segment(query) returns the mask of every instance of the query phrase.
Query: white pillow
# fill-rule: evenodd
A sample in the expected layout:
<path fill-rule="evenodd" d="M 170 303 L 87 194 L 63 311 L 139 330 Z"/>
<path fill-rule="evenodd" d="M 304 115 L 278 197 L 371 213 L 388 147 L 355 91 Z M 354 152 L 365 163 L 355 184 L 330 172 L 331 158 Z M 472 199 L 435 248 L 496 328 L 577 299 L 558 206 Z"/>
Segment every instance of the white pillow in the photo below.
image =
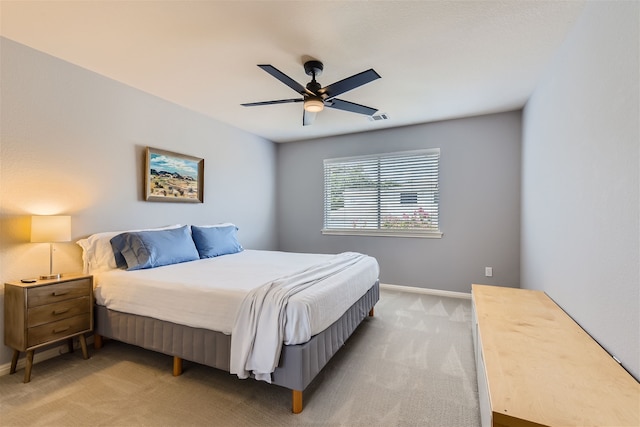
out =
<path fill-rule="evenodd" d="M 96 272 L 109 270 L 118 268 L 117 267 L 110 240 L 115 236 L 125 232 L 132 232 L 154 230 L 172 229 L 182 227 L 181 223 L 169 226 L 149 229 L 129 230 L 97 233 L 76 242 L 83 250 L 83 270 L 84 274 L 92 274 Z"/>

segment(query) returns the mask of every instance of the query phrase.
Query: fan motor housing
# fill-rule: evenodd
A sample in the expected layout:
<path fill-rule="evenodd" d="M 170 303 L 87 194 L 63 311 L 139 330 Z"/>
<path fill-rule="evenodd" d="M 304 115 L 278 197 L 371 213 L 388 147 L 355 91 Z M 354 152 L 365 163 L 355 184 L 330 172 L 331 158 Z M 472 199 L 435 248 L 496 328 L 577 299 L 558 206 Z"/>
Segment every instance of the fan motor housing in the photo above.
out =
<path fill-rule="evenodd" d="M 306 87 L 307 89 L 315 94 L 317 94 L 319 90 L 321 87 L 321 85 L 314 79 L 306 85 Z"/>

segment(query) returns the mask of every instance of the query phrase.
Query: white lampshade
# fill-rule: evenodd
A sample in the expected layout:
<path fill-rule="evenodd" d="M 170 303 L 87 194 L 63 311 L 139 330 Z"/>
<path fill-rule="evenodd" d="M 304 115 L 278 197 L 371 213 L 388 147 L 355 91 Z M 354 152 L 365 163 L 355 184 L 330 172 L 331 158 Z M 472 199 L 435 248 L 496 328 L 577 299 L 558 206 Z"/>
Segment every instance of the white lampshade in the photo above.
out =
<path fill-rule="evenodd" d="M 69 242 L 71 239 L 71 216 L 32 216 L 31 223 L 31 242 L 38 243 Z"/>
<path fill-rule="evenodd" d="M 309 112 L 314 113 L 315 113 L 319 112 L 323 110 L 324 106 L 323 100 L 320 97 L 310 96 L 304 101 L 304 109 Z"/>

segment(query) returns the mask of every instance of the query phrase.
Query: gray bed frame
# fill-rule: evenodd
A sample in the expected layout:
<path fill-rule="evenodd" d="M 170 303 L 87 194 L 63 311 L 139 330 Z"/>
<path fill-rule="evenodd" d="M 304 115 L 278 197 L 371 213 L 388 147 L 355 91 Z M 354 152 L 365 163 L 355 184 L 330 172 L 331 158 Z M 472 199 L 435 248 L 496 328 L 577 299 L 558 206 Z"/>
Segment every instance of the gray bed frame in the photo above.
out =
<path fill-rule="evenodd" d="M 113 339 L 165 354 L 173 356 L 173 375 L 182 374 L 182 359 L 224 370 L 228 372 L 230 368 L 230 354 L 231 336 L 215 331 L 181 325 L 152 318 L 114 311 L 100 305 L 95 305 L 94 344 L 97 350 L 102 346 L 102 337 Z M 272 383 L 292 390 L 292 411 L 299 414 L 302 410 L 302 394 L 304 390 L 341 347 L 362 321 L 368 316 L 373 316 L 373 308 L 379 299 L 379 281 L 376 281 L 369 290 L 344 313 L 337 321 L 305 343 L 294 345 L 283 345 L 279 365 L 272 375 Z"/>

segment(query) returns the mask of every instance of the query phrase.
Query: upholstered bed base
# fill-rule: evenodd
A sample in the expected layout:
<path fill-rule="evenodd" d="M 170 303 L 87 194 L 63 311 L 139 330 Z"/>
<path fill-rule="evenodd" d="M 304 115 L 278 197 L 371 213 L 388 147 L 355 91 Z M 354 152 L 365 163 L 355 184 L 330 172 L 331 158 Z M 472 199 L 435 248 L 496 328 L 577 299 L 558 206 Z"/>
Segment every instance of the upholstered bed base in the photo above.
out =
<path fill-rule="evenodd" d="M 100 336 L 132 344 L 179 358 L 224 370 L 229 371 L 231 336 L 220 332 L 186 326 L 142 316 L 113 311 L 96 304 L 95 311 L 95 333 Z M 279 365 L 272 375 L 272 383 L 294 390 L 294 412 L 300 412 L 302 408 L 302 392 L 341 347 L 366 316 L 371 314 L 374 306 L 379 299 L 379 283 L 376 282 L 369 291 L 348 309 L 336 322 L 303 344 L 283 346 Z"/>

